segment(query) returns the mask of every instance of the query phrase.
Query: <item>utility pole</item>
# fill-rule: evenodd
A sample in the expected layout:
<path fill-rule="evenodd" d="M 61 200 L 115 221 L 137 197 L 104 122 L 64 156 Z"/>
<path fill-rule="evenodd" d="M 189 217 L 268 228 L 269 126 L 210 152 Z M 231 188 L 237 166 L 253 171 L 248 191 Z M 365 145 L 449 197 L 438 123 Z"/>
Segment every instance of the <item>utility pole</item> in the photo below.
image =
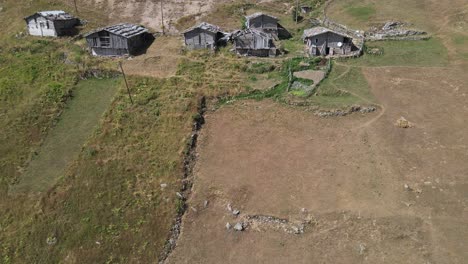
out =
<path fill-rule="evenodd" d="M 133 106 L 133 103 L 134 105 L 133 99 L 132 99 L 129 87 L 125 73 L 121 62 L 119 62 L 119 65 L 124 78 L 127 90 L 130 100 Z"/>
<path fill-rule="evenodd" d="M 78 14 L 78 10 L 76 0 L 72 0 L 74 1 L 75 13 Z"/>
<path fill-rule="evenodd" d="M 164 18 L 163 5 L 163 0 L 160 0 L 161 16 L 162 32 L 164 36 L 165 34 Z"/>
<path fill-rule="evenodd" d="M 296 24 L 298 23 L 298 19 L 299 5 L 299 0 L 296 0 L 296 5 L 295 14 L 295 18 Z"/>

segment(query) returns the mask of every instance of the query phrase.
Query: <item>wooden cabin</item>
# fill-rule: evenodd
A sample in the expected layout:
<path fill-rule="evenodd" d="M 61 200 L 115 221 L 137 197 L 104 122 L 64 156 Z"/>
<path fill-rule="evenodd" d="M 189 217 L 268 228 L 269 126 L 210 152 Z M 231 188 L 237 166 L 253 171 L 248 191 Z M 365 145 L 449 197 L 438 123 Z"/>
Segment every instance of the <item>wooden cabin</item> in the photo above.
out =
<path fill-rule="evenodd" d="M 152 42 L 154 38 L 145 27 L 137 25 L 124 23 L 94 30 L 85 35 L 86 40 L 91 53 L 95 56 L 117 56 L 136 55 L 140 52 L 148 47 Z"/>
<path fill-rule="evenodd" d="M 30 35 L 36 36 L 40 36 L 55 37 L 67 35 L 72 35 L 76 34 L 76 26 L 80 23 L 79 19 L 74 17 L 68 13 L 64 11 L 58 10 L 53 11 L 44 11 L 38 12 L 32 15 L 25 18 L 27 24 L 27 28 Z"/>
<path fill-rule="evenodd" d="M 234 50 L 240 55 L 250 56 L 267 57 L 273 57 L 277 55 L 277 49 L 274 42 L 272 35 L 259 30 L 253 29 L 248 29 L 240 31 L 234 32 L 232 35 L 232 39 L 234 43 Z"/>
<path fill-rule="evenodd" d="M 275 34 L 273 35 L 278 35 L 278 22 L 279 22 L 278 18 L 262 13 L 255 13 L 253 14 L 245 17 L 246 19 L 246 27 L 249 29 L 254 29 L 262 31 L 266 33 Z"/>
<path fill-rule="evenodd" d="M 214 25 L 208 23 L 202 22 L 202 23 L 187 30 L 183 32 L 185 44 L 186 47 L 191 50 L 204 49 L 216 49 L 219 42 L 225 35 L 220 29 L 220 28 Z"/>
<path fill-rule="evenodd" d="M 312 56 L 329 56 L 349 55 L 353 50 L 353 39 L 345 34 L 337 32 L 333 30 L 323 27 L 313 27 L 315 28 L 308 29 L 304 31 L 303 38 L 304 42 L 306 45 L 308 53 Z"/>

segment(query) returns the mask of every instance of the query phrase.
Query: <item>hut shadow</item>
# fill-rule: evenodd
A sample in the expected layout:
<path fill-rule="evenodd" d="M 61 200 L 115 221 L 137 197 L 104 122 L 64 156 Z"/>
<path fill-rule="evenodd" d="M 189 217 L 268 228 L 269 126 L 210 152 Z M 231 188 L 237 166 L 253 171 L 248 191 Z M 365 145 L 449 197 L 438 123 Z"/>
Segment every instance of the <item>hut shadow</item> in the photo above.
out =
<path fill-rule="evenodd" d="M 138 56 L 146 54 L 148 49 L 152 45 L 156 38 L 153 34 L 149 33 L 145 33 L 143 37 L 143 45 L 133 52 L 132 56 Z"/>

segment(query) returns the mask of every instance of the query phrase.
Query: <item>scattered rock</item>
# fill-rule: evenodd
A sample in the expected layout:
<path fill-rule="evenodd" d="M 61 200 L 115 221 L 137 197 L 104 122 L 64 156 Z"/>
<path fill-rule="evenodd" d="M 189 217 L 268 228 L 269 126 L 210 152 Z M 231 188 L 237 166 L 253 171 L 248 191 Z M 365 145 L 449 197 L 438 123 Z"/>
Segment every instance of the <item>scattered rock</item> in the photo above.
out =
<path fill-rule="evenodd" d="M 425 184 L 423 185 L 429 185 L 433 184 L 429 181 L 427 181 L 423 183 Z"/>
<path fill-rule="evenodd" d="M 358 249 L 359 255 L 363 255 L 366 251 L 367 249 L 365 244 L 359 244 Z"/>
<path fill-rule="evenodd" d="M 197 212 L 197 209 L 196 208 L 192 206 L 191 209 L 193 212 Z"/>
<path fill-rule="evenodd" d="M 408 184 L 404 184 L 404 188 L 408 191 L 412 191 L 413 190 Z"/>
<path fill-rule="evenodd" d="M 101 242 L 99 241 L 94 242 L 98 245 L 101 245 Z"/>
<path fill-rule="evenodd" d="M 403 117 L 400 117 L 396 122 L 396 124 L 395 125 L 400 128 L 409 128 L 413 127 L 413 124 Z"/>
<path fill-rule="evenodd" d="M 294 81 L 292 84 L 290 89 L 294 91 L 305 91 L 307 92 L 313 90 L 313 86 L 307 85 L 299 81 Z"/>
<path fill-rule="evenodd" d="M 378 109 L 376 107 L 370 106 L 368 107 L 360 107 L 362 108 L 358 111 L 361 113 L 369 113 L 374 112 Z"/>
<path fill-rule="evenodd" d="M 299 64 L 300 67 L 309 67 L 310 65 L 311 64 L 301 61 Z"/>
<path fill-rule="evenodd" d="M 233 211 L 232 207 L 230 203 L 228 203 L 227 206 L 227 210 L 231 212 Z"/>
<path fill-rule="evenodd" d="M 357 112 L 362 113 L 369 113 L 373 112 L 377 110 L 377 108 L 373 106 L 369 106 L 365 107 L 358 105 L 354 105 L 345 110 L 340 109 L 328 110 L 324 111 L 318 110 L 314 112 L 315 115 L 321 117 L 337 117 L 349 115 L 349 114 Z"/>
<path fill-rule="evenodd" d="M 234 227 L 234 230 L 237 231 L 243 231 L 244 229 L 244 224 L 241 222 L 237 223 Z"/>
<path fill-rule="evenodd" d="M 50 237 L 49 236 L 46 240 L 46 243 L 49 245 L 55 245 L 57 242 L 57 238 L 54 236 Z"/>
<path fill-rule="evenodd" d="M 306 208 L 302 208 L 301 211 L 303 213 L 307 213 L 307 212 Z"/>
<path fill-rule="evenodd" d="M 227 230 L 229 230 L 233 227 L 232 226 L 228 221 L 225 226 Z"/>
<path fill-rule="evenodd" d="M 374 27 L 369 30 L 365 35 L 366 39 L 371 40 L 399 39 L 402 40 L 415 40 L 427 38 L 427 32 L 411 29 L 407 28 L 410 26 L 409 24 L 397 21 L 388 21 L 383 26 L 379 27 Z"/>
<path fill-rule="evenodd" d="M 163 183 L 159 185 L 161 186 L 160 187 L 163 189 L 167 187 L 167 184 Z"/>
<path fill-rule="evenodd" d="M 233 215 L 238 216 L 240 213 L 240 211 L 238 210 L 233 210 L 232 213 Z"/>
<path fill-rule="evenodd" d="M 183 195 L 181 193 L 177 192 L 176 191 L 176 195 L 181 199 L 184 199 Z"/>
<path fill-rule="evenodd" d="M 207 201 L 206 199 L 203 204 L 204 208 L 207 208 L 209 203 L 208 199 Z"/>

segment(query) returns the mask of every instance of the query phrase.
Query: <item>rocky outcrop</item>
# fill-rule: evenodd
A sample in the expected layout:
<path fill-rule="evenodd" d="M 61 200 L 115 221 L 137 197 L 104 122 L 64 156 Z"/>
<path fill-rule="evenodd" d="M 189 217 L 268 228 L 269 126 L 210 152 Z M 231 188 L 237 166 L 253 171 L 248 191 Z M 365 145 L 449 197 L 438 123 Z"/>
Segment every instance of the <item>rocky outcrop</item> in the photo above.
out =
<path fill-rule="evenodd" d="M 411 25 L 407 23 L 396 21 L 389 21 L 382 25 L 376 27 L 372 27 L 370 30 L 365 33 L 365 39 L 370 41 L 387 40 L 417 40 L 426 39 L 430 37 L 427 32 L 416 30 L 410 28 Z"/>

